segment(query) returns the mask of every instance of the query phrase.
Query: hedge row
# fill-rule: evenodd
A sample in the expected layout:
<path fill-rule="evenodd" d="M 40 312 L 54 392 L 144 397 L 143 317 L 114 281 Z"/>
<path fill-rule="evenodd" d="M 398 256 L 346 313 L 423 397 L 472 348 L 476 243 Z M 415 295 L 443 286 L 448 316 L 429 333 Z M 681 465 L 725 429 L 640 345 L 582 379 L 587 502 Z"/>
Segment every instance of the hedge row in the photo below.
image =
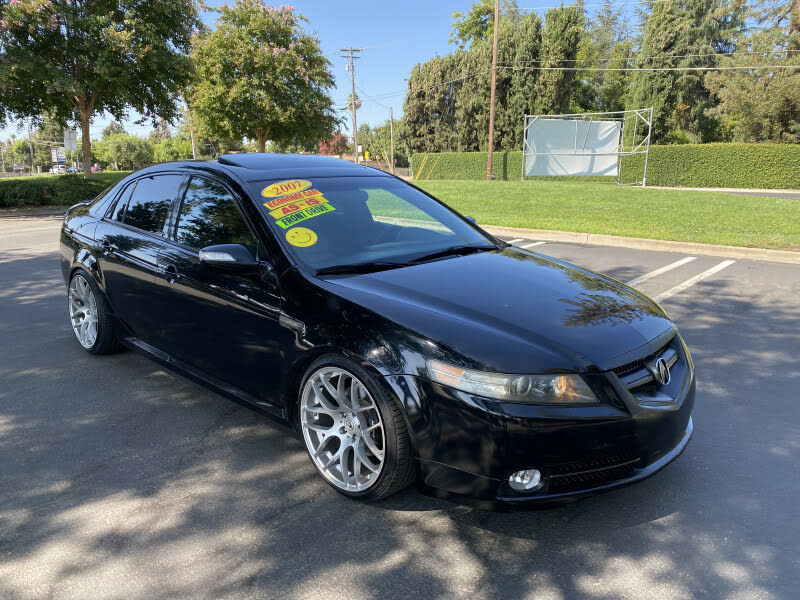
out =
<path fill-rule="evenodd" d="M 0 179 L 0 207 L 10 207 L 32 205 L 71 205 L 94 198 L 107 187 L 123 178 L 129 172 L 104 172 L 92 174 L 91 179 L 85 180 L 81 174 L 30 176 L 6 178 Z"/>
<path fill-rule="evenodd" d="M 699 144 L 650 146 L 646 184 L 656 186 L 786 189 L 800 189 L 800 145 L 784 144 L 732 144 Z M 477 180 L 486 178 L 486 152 L 463 153 L 420 153 L 412 155 L 411 162 L 415 179 Z M 520 180 L 522 165 L 522 151 L 493 153 L 493 172 L 498 180 Z M 641 181 L 645 156 L 637 155 L 623 158 L 621 173 L 623 182 Z M 565 177 L 552 179 L 608 180 L 609 178 Z"/>

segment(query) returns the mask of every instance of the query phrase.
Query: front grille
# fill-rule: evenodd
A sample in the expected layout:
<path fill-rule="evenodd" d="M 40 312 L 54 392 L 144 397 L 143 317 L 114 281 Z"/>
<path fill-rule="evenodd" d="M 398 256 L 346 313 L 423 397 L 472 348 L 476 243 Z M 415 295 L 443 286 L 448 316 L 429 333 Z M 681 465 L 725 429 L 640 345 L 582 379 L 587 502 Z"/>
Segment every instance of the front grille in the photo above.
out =
<path fill-rule="evenodd" d="M 577 491 L 610 483 L 626 478 L 632 475 L 642 459 L 636 455 L 631 453 L 600 456 L 576 462 L 551 466 L 549 470 L 549 478 L 548 493 L 559 493 Z"/>
<path fill-rule="evenodd" d="M 640 369 L 644 367 L 646 362 L 658 356 L 668 348 L 672 343 L 672 339 L 656 351 L 644 357 L 617 367 L 611 370 L 619 377 Z"/>
<path fill-rule="evenodd" d="M 647 362 L 662 356 L 671 370 L 680 359 L 679 350 L 674 346 L 674 338 L 654 352 L 640 359 L 622 365 L 611 370 L 628 390 L 635 394 L 648 394 L 658 392 L 664 387 L 654 379 L 654 375 L 647 366 Z"/>

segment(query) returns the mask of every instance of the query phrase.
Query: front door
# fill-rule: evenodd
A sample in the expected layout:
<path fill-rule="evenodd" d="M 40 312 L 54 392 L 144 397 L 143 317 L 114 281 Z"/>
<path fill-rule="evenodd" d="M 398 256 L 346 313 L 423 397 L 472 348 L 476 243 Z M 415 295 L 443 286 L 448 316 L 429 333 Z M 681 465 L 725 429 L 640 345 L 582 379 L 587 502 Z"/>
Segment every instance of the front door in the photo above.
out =
<path fill-rule="evenodd" d="M 280 295 L 277 279 L 267 263 L 258 275 L 243 275 L 216 270 L 201 263 L 198 257 L 199 250 L 210 245 L 236 243 L 244 245 L 259 259 L 264 259 L 262 248 L 238 205 L 238 200 L 222 183 L 208 177 L 192 177 L 179 208 L 175 230 L 159 254 L 161 297 L 169 298 L 160 331 L 160 347 L 176 359 L 252 397 L 253 401 L 268 408 L 279 406 L 279 378 L 280 336 L 287 336 L 287 330 L 279 327 Z"/>
<path fill-rule="evenodd" d="M 157 308 L 156 288 L 156 277 L 158 270 L 158 255 L 164 245 L 164 236 L 169 209 L 186 177 L 179 175 L 155 175 L 135 180 L 124 189 L 111 213 L 98 224 L 95 235 L 99 245 L 98 260 L 101 276 L 114 313 L 128 334 L 151 344 L 157 334 L 160 320 Z"/>

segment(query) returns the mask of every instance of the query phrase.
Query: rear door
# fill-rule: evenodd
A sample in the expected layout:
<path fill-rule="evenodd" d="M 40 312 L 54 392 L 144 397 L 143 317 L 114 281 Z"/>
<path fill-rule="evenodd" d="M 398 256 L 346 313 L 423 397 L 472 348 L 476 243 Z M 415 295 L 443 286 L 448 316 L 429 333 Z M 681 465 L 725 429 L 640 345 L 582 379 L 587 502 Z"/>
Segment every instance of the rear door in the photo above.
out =
<path fill-rule="evenodd" d="M 169 210 L 186 180 L 184 175 L 164 174 L 140 178 L 127 186 L 110 212 L 98 225 L 95 236 L 100 247 L 99 264 L 106 290 L 115 314 L 132 335 L 148 343 L 153 344 L 158 332 L 160 320 L 156 281 L 158 253 L 164 245 Z"/>
<path fill-rule="evenodd" d="M 267 265 L 257 275 L 244 275 L 216 270 L 201 263 L 198 250 L 211 245 L 231 243 L 243 244 L 258 259 L 265 259 L 263 248 L 240 207 L 240 200 L 221 182 L 208 177 L 192 176 L 177 212 L 176 225 L 158 258 L 161 275 L 160 286 L 166 307 L 160 327 L 160 346 L 173 357 L 253 397 L 254 401 L 266 407 L 278 404 L 280 344 L 279 339 L 282 330 L 279 326 L 280 292 L 274 271 Z"/>

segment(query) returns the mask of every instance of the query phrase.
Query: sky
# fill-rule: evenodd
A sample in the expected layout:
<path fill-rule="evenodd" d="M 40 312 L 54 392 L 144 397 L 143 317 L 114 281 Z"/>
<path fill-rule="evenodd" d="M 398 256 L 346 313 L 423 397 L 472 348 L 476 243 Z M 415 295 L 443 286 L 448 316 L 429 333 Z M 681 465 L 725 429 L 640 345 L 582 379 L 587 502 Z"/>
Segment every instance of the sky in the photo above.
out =
<path fill-rule="evenodd" d="M 395 119 L 402 115 L 402 105 L 407 84 L 405 80 L 415 64 L 454 50 L 455 46 L 448 43 L 452 26 L 452 11 L 466 12 L 474 0 L 297 0 L 292 5 L 308 19 L 306 29 L 317 34 L 322 50 L 331 62 L 336 84 L 332 97 L 337 107 L 344 108 L 350 91 L 350 74 L 345 69 L 345 60 L 339 57 L 339 49 L 346 47 L 365 48 L 355 66 L 356 93 L 363 103 L 357 114 L 359 124 L 366 122 L 376 126 L 389 118 L 389 107 L 393 107 Z M 153 129 L 150 123 L 135 126 L 136 114 L 122 123 L 129 133 L 145 136 Z M 92 137 L 97 138 L 112 119 L 109 114 L 96 115 L 91 128 Z M 0 140 L 12 135 L 25 136 L 25 130 L 14 123 L 0 130 Z M 559 3 L 552 0 L 518 0 L 521 7 L 546 7 Z M 351 122 L 348 112 L 342 111 L 344 132 L 350 134 Z M 213 12 L 202 15 L 206 23 L 213 23 L 216 16 Z M 220 0 L 211 0 L 206 3 L 212 7 L 220 4 Z"/>

